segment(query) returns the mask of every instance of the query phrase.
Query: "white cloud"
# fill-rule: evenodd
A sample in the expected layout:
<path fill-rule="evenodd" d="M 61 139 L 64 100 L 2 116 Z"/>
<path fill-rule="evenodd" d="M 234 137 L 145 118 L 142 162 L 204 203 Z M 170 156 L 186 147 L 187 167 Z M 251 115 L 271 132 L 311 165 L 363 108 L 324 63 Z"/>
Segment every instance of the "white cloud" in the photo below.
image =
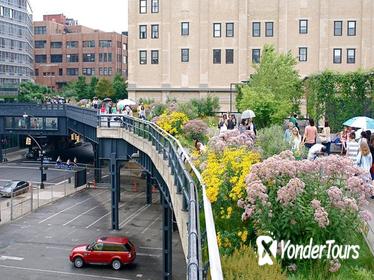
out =
<path fill-rule="evenodd" d="M 113 31 L 120 32 L 128 30 L 128 4 L 127 0 L 29 0 L 31 6 L 33 11 L 33 20 L 42 20 L 42 16 L 45 14 L 58 14 L 62 13 L 66 16 L 78 20 L 78 23 L 85 26 L 109 32 Z"/>

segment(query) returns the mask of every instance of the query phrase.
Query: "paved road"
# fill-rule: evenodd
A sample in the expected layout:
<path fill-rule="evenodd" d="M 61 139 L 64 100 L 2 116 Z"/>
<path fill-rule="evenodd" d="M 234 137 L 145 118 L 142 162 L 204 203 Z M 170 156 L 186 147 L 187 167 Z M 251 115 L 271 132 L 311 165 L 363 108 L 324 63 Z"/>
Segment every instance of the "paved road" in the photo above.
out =
<path fill-rule="evenodd" d="M 31 214 L 11 223 L 0 226 L 0 280 L 6 280 L 10 279 L 45 280 L 56 279 L 60 280 L 101 279 L 161 279 L 162 262 L 161 209 L 158 201 L 159 195 L 154 195 L 154 205 L 145 206 L 145 193 L 123 192 L 120 207 L 120 218 L 121 230 L 117 232 L 110 232 L 110 192 L 105 189 L 89 189 L 57 201 L 38 210 Z M 126 267 L 119 271 L 113 271 L 110 267 L 94 266 L 77 269 L 68 261 L 68 255 L 72 247 L 79 244 L 87 243 L 99 236 L 109 235 L 107 234 L 128 236 L 137 246 L 137 258 L 135 264 Z M 173 238 L 173 263 L 174 279 L 184 279 L 186 268 L 178 233 L 175 231 Z"/>

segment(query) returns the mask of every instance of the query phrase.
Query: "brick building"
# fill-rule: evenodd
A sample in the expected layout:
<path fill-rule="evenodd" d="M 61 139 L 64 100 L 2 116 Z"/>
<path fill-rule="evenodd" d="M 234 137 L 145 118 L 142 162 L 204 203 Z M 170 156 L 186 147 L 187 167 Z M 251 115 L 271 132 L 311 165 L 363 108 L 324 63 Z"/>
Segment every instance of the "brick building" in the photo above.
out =
<path fill-rule="evenodd" d="M 44 85 L 56 90 L 60 89 L 69 82 L 75 80 L 80 76 L 113 78 L 117 73 L 121 73 L 126 80 L 127 78 L 127 36 L 113 32 L 105 32 L 80 25 L 75 20 L 66 18 L 63 14 L 58 15 L 47 15 L 43 16 L 43 21 L 37 21 L 33 22 L 34 32 L 34 59 L 35 81 L 39 84 Z"/>

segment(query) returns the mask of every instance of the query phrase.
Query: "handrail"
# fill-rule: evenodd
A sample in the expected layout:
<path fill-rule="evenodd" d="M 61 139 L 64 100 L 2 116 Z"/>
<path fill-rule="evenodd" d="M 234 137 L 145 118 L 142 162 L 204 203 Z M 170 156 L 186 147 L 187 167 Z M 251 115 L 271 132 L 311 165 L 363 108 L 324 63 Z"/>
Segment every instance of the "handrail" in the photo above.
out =
<path fill-rule="evenodd" d="M 183 189 L 183 194 L 189 201 L 189 224 L 188 261 L 187 265 L 188 279 L 202 279 L 202 264 L 201 241 L 201 236 L 199 218 L 199 204 L 198 191 L 197 187 L 186 168 L 187 163 L 195 177 L 202 190 L 203 203 L 208 246 L 209 263 L 210 269 L 211 279 L 216 280 L 222 280 L 223 277 L 215 227 L 211 204 L 206 195 L 206 188 L 203 182 L 202 177 L 178 139 L 162 129 L 154 123 L 130 116 L 119 114 L 98 114 L 99 126 L 101 126 L 102 118 L 110 118 L 109 121 L 115 118 L 121 121 L 124 126 L 133 126 L 133 131 L 136 135 L 135 129 L 143 130 L 143 138 L 150 140 L 150 127 L 169 143 L 169 153 L 172 152 L 178 157 L 178 161 L 187 180 L 190 187 L 187 195 Z M 143 124 L 144 128 L 135 127 L 135 123 Z M 158 145 L 161 144 L 158 139 L 153 139 Z M 165 156 L 165 146 L 163 146 L 164 154 Z M 144 136 L 147 132 L 148 137 Z"/>

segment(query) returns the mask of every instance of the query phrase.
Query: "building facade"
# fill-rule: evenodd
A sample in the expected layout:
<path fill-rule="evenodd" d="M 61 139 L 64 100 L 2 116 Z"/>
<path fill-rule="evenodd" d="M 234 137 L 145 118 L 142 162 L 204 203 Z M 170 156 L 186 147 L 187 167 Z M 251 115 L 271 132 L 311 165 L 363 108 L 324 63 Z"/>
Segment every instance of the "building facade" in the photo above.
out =
<path fill-rule="evenodd" d="M 36 21 L 33 23 L 34 31 L 34 59 L 35 81 L 39 84 L 47 86 L 55 90 L 62 89 L 68 82 L 76 80 L 79 76 L 96 77 L 100 78 L 105 77 L 111 80 L 118 72 L 127 80 L 127 36 L 113 32 L 105 32 L 78 25 L 76 21 L 72 19 L 68 19 L 63 15 L 45 15 L 42 21 Z"/>
<path fill-rule="evenodd" d="M 21 82 L 32 80 L 33 74 L 33 56 L 32 33 L 32 11 L 29 2 L 26 0 L 0 0 L 0 99 L 13 98 L 18 94 L 18 87 Z"/>
<path fill-rule="evenodd" d="M 204 97 L 210 95 L 219 96 L 222 110 L 234 109 L 235 99 L 231 91 L 236 83 L 248 80 L 249 75 L 254 71 L 253 64 L 259 62 L 262 50 L 265 44 L 272 44 L 280 52 L 291 52 L 298 60 L 297 68 L 302 78 L 327 69 L 339 71 L 352 71 L 360 68 L 369 69 L 374 66 L 374 1 L 370 0 L 196 0 L 129 0 L 129 33 L 131 37 L 129 44 L 129 97 L 134 98 L 147 97 L 160 101 L 172 96 L 182 101 L 197 97 Z"/>

